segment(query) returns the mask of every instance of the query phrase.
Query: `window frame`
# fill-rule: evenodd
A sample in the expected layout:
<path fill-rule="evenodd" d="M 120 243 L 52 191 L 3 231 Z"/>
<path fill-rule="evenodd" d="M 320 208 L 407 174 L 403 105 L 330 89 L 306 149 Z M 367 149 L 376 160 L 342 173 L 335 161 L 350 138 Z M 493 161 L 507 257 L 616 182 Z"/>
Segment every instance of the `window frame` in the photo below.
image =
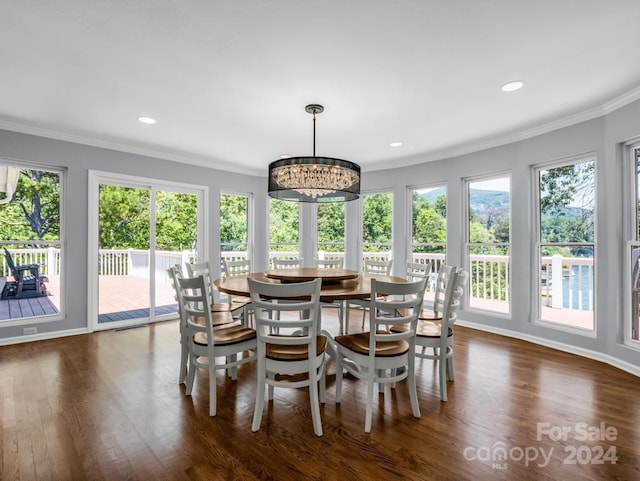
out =
<path fill-rule="evenodd" d="M 364 234 L 364 203 L 365 197 L 373 195 L 380 195 L 385 194 L 391 196 L 391 238 L 388 244 L 390 246 L 388 259 L 392 258 L 393 254 L 395 238 L 395 227 L 394 222 L 395 206 L 394 208 L 395 200 L 394 189 L 390 188 L 382 188 L 361 193 L 358 203 L 359 210 L 358 217 L 358 244 L 359 248 L 358 265 L 358 269 L 362 268 L 364 261 L 364 247 L 365 243 L 363 238 Z"/>
<path fill-rule="evenodd" d="M 218 197 L 219 201 L 219 216 L 221 211 L 221 198 L 223 195 L 230 196 L 246 197 L 246 225 L 247 239 L 246 243 L 247 249 L 247 257 L 253 264 L 254 242 L 253 228 L 254 222 L 253 223 L 254 209 L 254 197 L 252 192 L 244 192 L 221 190 Z M 221 231 L 218 234 L 218 247 L 222 257 L 222 243 L 220 240 Z"/>
<path fill-rule="evenodd" d="M 267 199 L 267 210 L 266 214 L 267 234 L 267 252 L 268 264 L 270 267 L 272 258 L 277 257 L 273 253 L 272 247 L 274 244 L 271 238 L 271 202 L 285 202 L 297 205 L 298 217 L 298 238 L 296 242 L 298 248 L 297 251 L 297 257 L 302 258 L 301 240 L 303 234 L 302 203 L 298 202 L 274 198 L 269 196 Z M 277 244 L 288 244 L 293 245 L 293 242 L 285 242 Z M 278 253 L 282 251 L 274 251 Z"/>
<path fill-rule="evenodd" d="M 624 345 L 636 350 L 640 350 L 640 332 L 637 333 L 639 339 L 633 339 L 633 310 L 632 306 L 633 298 L 632 292 L 633 288 L 632 253 L 632 248 L 640 248 L 640 236 L 639 232 L 640 224 L 640 211 L 639 207 L 640 201 L 640 185 L 638 169 L 640 165 L 640 137 L 636 137 L 623 144 L 623 159 L 628 174 L 628 180 L 625 184 L 625 200 L 623 207 L 627 212 L 626 232 L 628 240 L 624 243 L 624 269 L 622 269 L 624 277 L 622 284 L 623 288 L 623 300 L 624 304 L 622 326 L 622 341 Z"/>
<path fill-rule="evenodd" d="M 8 165 L 26 169 L 45 171 L 58 174 L 59 178 L 59 237 L 58 241 L 28 241 L 33 244 L 44 243 L 49 245 L 54 244 L 59 244 L 60 254 L 60 272 L 59 287 L 60 291 L 59 295 L 60 303 L 58 314 L 12 319 L 0 321 L 0 327 L 8 327 L 26 325 L 35 325 L 65 320 L 67 317 L 67 297 L 68 293 L 67 284 L 67 279 L 66 224 L 66 185 L 68 172 L 68 168 L 48 164 L 23 160 L 11 159 L 0 157 L 0 164 Z"/>
<path fill-rule="evenodd" d="M 465 268 L 469 273 L 469 281 L 463 307 L 468 310 L 486 313 L 502 318 L 510 319 L 513 313 L 511 302 L 512 278 L 511 271 L 513 262 L 512 257 L 512 207 L 513 202 L 512 182 L 513 178 L 511 170 L 503 170 L 470 177 L 463 178 L 464 212 L 463 219 L 463 234 L 464 238 L 463 247 L 464 250 L 463 255 Z M 499 179 L 502 178 L 508 178 L 509 182 L 509 243 L 500 242 L 488 243 L 490 242 L 471 243 L 470 236 L 470 216 L 471 212 L 470 197 L 470 185 L 474 183 Z M 507 246 L 509 253 L 508 264 L 506 274 L 507 279 L 506 286 L 506 301 L 508 309 L 507 312 L 481 308 L 476 306 L 471 306 L 471 298 L 473 290 L 473 281 L 472 274 L 471 255 L 470 251 L 471 247 L 496 247 Z"/>
<path fill-rule="evenodd" d="M 449 187 L 447 181 L 443 182 L 436 182 L 427 184 L 415 185 L 410 185 L 406 187 L 406 210 L 407 214 L 406 231 L 406 261 L 415 262 L 413 256 L 414 252 L 413 231 L 413 195 L 414 191 L 432 189 L 444 188 L 446 191 L 446 207 L 448 213 L 449 205 Z M 431 246 L 441 246 L 444 250 L 444 256 L 438 265 L 446 263 L 447 251 L 447 242 L 449 235 L 449 227 L 448 216 L 445 216 L 445 241 L 442 243 L 420 243 L 420 245 Z M 433 271 L 438 271 L 435 265 Z"/>
<path fill-rule="evenodd" d="M 597 268 L 596 248 L 597 244 L 597 203 L 598 199 L 597 186 L 597 173 L 598 165 L 596 151 L 563 157 L 530 165 L 533 188 L 533 215 L 535 231 L 531 265 L 531 278 L 533 295 L 531 304 L 530 323 L 541 326 L 586 337 L 595 338 L 597 333 L 596 305 L 597 301 L 597 279 L 595 275 Z M 586 162 L 593 161 L 594 165 L 594 204 L 593 221 L 594 239 L 592 244 L 593 252 L 593 329 L 584 329 L 542 319 L 542 306 L 541 302 L 542 288 L 539 274 L 542 268 L 541 261 L 541 247 L 554 244 L 546 242 L 543 243 L 541 237 L 542 233 L 540 201 L 540 171 L 553 169 Z M 564 242 L 557 245 L 590 245 L 586 243 Z"/>

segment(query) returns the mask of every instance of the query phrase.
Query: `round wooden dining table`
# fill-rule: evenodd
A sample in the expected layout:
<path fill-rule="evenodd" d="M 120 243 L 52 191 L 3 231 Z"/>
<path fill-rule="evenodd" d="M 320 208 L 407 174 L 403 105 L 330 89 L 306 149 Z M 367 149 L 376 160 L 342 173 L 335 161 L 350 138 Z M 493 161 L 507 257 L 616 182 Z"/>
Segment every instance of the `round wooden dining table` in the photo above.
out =
<path fill-rule="evenodd" d="M 321 302 L 329 302 L 353 299 L 368 299 L 371 295 L 371 279 L 376 279 L 380 281 L 398 283 L 407 283 L 406 278 L 377 274 L 369 274 L 353 270 L 317 268 L 296 268 L 294 269 L 279 269 L 236 276 L 227 276 L 214 281 L 214 286 L 221 292 L 235 296 L 249 297 L 250 293 L 247 278 L 252 278 L 264 282 L 277 283 L 298 282 L 321 278 L 322 282 L 320 298 Z"/>

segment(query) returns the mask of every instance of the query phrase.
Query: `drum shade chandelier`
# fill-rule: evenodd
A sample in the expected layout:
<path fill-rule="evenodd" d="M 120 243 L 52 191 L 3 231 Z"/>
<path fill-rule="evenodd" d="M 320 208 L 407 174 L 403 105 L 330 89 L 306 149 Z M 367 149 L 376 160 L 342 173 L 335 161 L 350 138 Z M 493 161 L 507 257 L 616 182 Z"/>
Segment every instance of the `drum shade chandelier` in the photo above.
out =
<path fill-rule="evenodd" d="M 316 115 L 323 112 L 324 106 L 316 104 L 310 104 L 305 107 L 305 111 L 313 115 L 313 156 L 305 156 L 285 158 L 273 162 L 269 165 L 268 192 L 270 197 L 286 200 L 315 203 L 323 202 L 348 201 L 358 199 L 360 192 L 360 167 L 355 163 L 341 159 L 326 157 L 316 157 Z"/>

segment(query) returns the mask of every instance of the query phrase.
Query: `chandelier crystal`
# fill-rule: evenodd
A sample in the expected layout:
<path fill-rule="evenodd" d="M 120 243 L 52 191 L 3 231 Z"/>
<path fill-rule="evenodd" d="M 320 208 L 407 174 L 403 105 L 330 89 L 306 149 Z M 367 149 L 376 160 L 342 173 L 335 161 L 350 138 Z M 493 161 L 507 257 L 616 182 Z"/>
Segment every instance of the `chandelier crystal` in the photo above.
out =
<path fill-rule="evenodd" d="M 320 104 L 306 105 L 306 111 L 313 114 L 313 156 L 287 158 L 272 162 L 269 166 L 269 195 L 274 198 L 305 202 L 318 202 L 347 201 L 357 199 L 360 191 L 360 167 L 352 162 L 335 158 L 315 156 L 315 126 L 316 114 L 321 113 L 324 109 Z"/>

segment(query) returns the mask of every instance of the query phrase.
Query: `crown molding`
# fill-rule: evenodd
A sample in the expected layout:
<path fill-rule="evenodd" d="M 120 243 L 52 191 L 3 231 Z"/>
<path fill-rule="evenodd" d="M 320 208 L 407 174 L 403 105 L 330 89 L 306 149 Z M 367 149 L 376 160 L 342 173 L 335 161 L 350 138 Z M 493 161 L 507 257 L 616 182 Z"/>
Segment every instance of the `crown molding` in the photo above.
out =
<path fill-rule="evenodd" d="M 0 129 L 83 145 L 111 150 L 143 156 L 160 159 L 241 174 L 259 176 L 260 172 L 234 163 L 197 157 L 187 154 L 167 152 L 118 142 L 78 135 L 0 119 Z"/>
<path fill-rule="evenodd" d="M 468 143 L 421 154 L 417 154 L 397 161 L 396 167 L 402 167 L 460 156 L 521 141 L 607 115 L 627 105 L 640 99 L 640 86 L 598 106 L 533 127 L 484 140 Z M 367 171 L 388 169 L 387 160 L 368 165 Z"/>
<path fill-rule="evenodd" d="M 598 106 L 530 128 L 482 140 L 409 156 L 394 160 L 394 167 L 402 167 L 460 156 L 521 141 L 606 115 L 640 99 L 640 86 Z M 182 153 L 168 152 L 112 141 L 67 133 L 0 119 L 0 129 L 59 140 L 73 143 L 161 159 L 229 172 L 255 176 L 264 176 L 264 172 L 236 163 L 200 157 Z M 362 168 L 363 172 L 389 169 L 389 159 L 372 163 Z"/>

